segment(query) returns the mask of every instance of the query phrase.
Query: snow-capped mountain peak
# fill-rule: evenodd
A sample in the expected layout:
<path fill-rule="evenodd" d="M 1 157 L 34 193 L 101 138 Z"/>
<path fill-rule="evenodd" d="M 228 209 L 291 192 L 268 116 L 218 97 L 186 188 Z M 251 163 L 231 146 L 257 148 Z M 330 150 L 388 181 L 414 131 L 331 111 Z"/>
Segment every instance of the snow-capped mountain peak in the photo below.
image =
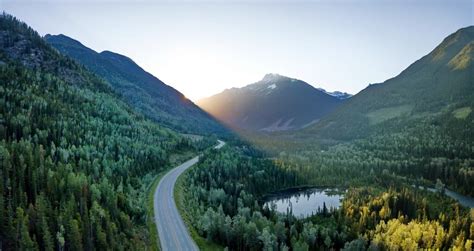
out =
<path fill-rule="evenodd" d="M 341 100 L 346 99 L 347 99 L 353 96 L 354 95 L 344 92 L 337 91 L 329 92 L 322 88 L 316 88 L 319 90 L 327 94 L 337 98 Z"/>

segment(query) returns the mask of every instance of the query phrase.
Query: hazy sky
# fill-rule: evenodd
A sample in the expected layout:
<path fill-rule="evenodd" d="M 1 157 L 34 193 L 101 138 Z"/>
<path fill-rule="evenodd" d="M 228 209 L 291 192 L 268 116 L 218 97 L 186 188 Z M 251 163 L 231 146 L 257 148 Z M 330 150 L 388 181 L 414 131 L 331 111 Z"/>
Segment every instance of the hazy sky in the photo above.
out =
<path fill-rule="evenodd" d="M 60 33 L 73 37 L 96 51 L 109 50 L 127 55 L 145 69 L 194 100 L 217 93 L 226 88 L 243 86 L 258 81 L 267 73 L 277 73 L 306 81 L 314 86 L 331 90 L 339 90 L 356 93 L 371 83 L 378 83 L 396 75 L 410 64 L 433 49 L 445 37 L 460 28 L 474 24 L 474 0 L 455 1 L 390 1 L 384 0 L 362 1 L 264 1 L 123 1 L 103 0 L 99 1 L 55 0 L 44 1 L 0 0 L 0 8 L 26 22 L 42 35 Z"/>

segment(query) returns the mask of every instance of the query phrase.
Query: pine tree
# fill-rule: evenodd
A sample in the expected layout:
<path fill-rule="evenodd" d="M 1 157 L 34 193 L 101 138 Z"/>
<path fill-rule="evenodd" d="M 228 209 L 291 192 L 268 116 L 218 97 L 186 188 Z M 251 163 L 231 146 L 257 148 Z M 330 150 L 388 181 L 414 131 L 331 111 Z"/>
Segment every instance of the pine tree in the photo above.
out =
<path fill-rule="evenodd" d="M 22 250 L 34 250 L 38 249 L 36 244 L 31 238 L 28 229 L 28 215 L 25 215 L 25 214 L 22 208 L 18 207 L 16 211 L 16 217 L 15 221 L 16 231 L 15 229 L 17 245 L 16 243 L 16 245 L 17 249 Z"/>
<path fill-rule="evenodd" d="M 74 219 L 72 219 L 71 221 L 70 219 L 68 230 L 68 236 L 69 246 L 70 250 L 75 250 L 79 251 L 83 250 L 82 239 L 81 232 L 80 230 L 78 221 Z"/>

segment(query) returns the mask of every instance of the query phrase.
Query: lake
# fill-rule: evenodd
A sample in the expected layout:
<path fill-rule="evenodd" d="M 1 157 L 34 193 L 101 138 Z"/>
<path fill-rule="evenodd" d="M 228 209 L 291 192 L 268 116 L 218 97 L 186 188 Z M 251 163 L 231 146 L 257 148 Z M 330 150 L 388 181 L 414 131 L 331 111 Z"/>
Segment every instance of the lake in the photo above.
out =
<path fill-rule="evenodd" d="M 322 211 L 325 204 L 327 209 L 338 209 L 341 205 L 341 201 L 343 197 L 341 190 L 333 189 L 309 188 L 305 189 L 301 190 L 292 189 L 273 194 L 265 197 L 264 201 L 264 205 L 272 209 L 272 204 L 277 212 L 284 213 L 291 212 L 295 217 L 304 218 Z"/>

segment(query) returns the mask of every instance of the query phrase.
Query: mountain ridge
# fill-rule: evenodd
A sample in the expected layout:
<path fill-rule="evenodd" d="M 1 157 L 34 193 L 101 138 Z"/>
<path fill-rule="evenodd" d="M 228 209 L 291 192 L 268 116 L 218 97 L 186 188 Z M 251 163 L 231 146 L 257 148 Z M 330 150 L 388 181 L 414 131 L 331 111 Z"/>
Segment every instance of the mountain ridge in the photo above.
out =
<path fill-rule="evenodd" d="M 0 173 L 0 212 L 2 224 L 0 234 L 0 250 L 145 250 L 151 246 L 156 236 L 149 232 L 147 225 L 147 195 L 155 177 L 175 162 L 176 156 L 184 151 L 194 151 L 199 143 L 194 143 L 181 134 L 152 121 L 133 109 L 102 79 L 68 56 L 58 52 L 25 23 L 3 12 L 0 16 L 0 115 L 0 157 L 2 165 Z"/>
<path fill-rule="evenodd" d="M 221 125 L 208 114 L 202 110 L 178 91 L 172 87 L 166 84 L 159 79 L 142 68 L 130 58 L 121 54 L 106 50 L 99 53 L 89 48 L 80 42 L 63 34 L 57 35 L 48 35 L 43 36 L 45 40 L 59 51 L 77 60 L 87 68 L 109 82 L 114 90 L 124 97 L 124 99 L 136 109 L 146 116 L 166 126 L 185 133 L 206 134 L 227 134 L 227 129 Z"/>

